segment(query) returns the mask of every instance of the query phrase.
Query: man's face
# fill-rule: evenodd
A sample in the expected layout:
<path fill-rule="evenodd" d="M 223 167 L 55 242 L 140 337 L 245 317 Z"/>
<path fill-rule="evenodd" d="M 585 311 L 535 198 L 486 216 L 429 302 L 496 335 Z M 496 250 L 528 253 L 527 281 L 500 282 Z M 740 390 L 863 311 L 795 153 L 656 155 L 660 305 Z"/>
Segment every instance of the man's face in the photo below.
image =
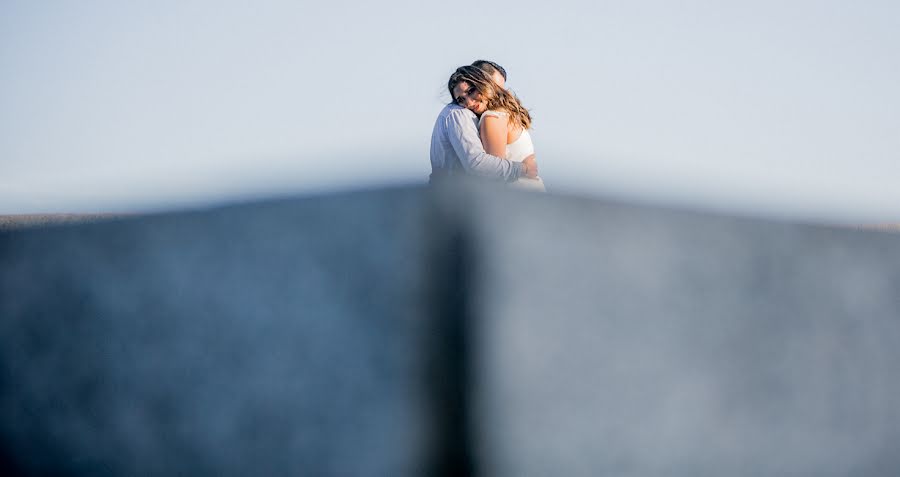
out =
<path fill-rule="evenodd" d="M 487 109 L 487 101 L 477 90 L 467 82 L 459 82 L 453 89 L 453 98 L 455 103 L 469 109 L 479 116 Z"/>
<path fill-rule="evenodd" d="M 501 73 L 499 71 L 495 71 L 492 75 L 493 80 L 500 88 L 505 89 L 505 80 Z"/>

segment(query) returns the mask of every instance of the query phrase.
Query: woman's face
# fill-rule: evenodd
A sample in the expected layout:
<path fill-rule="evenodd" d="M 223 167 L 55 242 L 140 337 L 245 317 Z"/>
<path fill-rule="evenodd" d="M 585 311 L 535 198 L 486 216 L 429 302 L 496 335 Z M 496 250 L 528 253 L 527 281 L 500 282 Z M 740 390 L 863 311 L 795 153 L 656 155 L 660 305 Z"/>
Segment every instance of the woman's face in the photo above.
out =
<path fill-rule="evenodd" d="M 467 108 L 479 116 L 487 109 L 487 99 L 473 86 L 466 82 L 459 82 L 453 89 L 453 97 L 456 104 Z"/>

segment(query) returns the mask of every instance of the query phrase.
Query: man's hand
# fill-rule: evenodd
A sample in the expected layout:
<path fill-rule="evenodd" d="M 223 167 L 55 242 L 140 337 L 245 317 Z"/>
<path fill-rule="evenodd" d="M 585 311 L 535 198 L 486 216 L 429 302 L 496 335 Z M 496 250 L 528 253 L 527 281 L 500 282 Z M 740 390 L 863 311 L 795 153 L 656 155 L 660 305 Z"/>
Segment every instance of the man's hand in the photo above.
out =
<path fill-rule="evenodd" d="M 535 159 L 535 155 L 531 154 L 522 161 L 523 167 L 525 172 L 525 176 L 529 178 L 534 179 L 538 177 L 538 167 Z"/>

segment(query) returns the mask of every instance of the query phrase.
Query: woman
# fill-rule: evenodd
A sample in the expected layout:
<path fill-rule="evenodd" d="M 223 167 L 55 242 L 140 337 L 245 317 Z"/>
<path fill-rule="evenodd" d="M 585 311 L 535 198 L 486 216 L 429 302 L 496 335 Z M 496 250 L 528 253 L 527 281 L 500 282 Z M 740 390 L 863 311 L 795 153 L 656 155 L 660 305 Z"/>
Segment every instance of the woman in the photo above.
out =
<path fill-rule="evenodd" d="M 451 76 L 448 82 L 448 89 L 455 103 L 467 108 L 479 117 L 480 138 L 487 153 L 513 161 L 519 162 L 535 152 L 529 131 L 531 124 L 530 114 L 512 93 L 496 84 L 487 72 L 475 66 L 464 66 L 457 69 Z M 511 183 L 513 187 L 545 192 L 543 181 L 539 178 L 532 179 L 523 177 Z"/>

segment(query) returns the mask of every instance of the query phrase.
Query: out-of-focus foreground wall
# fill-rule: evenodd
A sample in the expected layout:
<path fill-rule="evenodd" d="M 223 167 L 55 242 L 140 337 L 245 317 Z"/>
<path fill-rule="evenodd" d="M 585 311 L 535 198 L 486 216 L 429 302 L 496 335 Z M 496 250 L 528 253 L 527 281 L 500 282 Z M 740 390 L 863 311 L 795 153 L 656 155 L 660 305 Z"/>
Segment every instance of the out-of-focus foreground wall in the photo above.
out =
<path fill-rule="evenodd" d="M 31 475 L 679 475 L 886 475 L 899 473 L 900 408 L 893 403 L 900 389 L 900 235 L 741 218 L 464 185 L 433 188 L 402 188 L 228 206 L 210 210 L 115 218 L 102 222 L 0 231 L 0 461 L 6 474 Z"/>

